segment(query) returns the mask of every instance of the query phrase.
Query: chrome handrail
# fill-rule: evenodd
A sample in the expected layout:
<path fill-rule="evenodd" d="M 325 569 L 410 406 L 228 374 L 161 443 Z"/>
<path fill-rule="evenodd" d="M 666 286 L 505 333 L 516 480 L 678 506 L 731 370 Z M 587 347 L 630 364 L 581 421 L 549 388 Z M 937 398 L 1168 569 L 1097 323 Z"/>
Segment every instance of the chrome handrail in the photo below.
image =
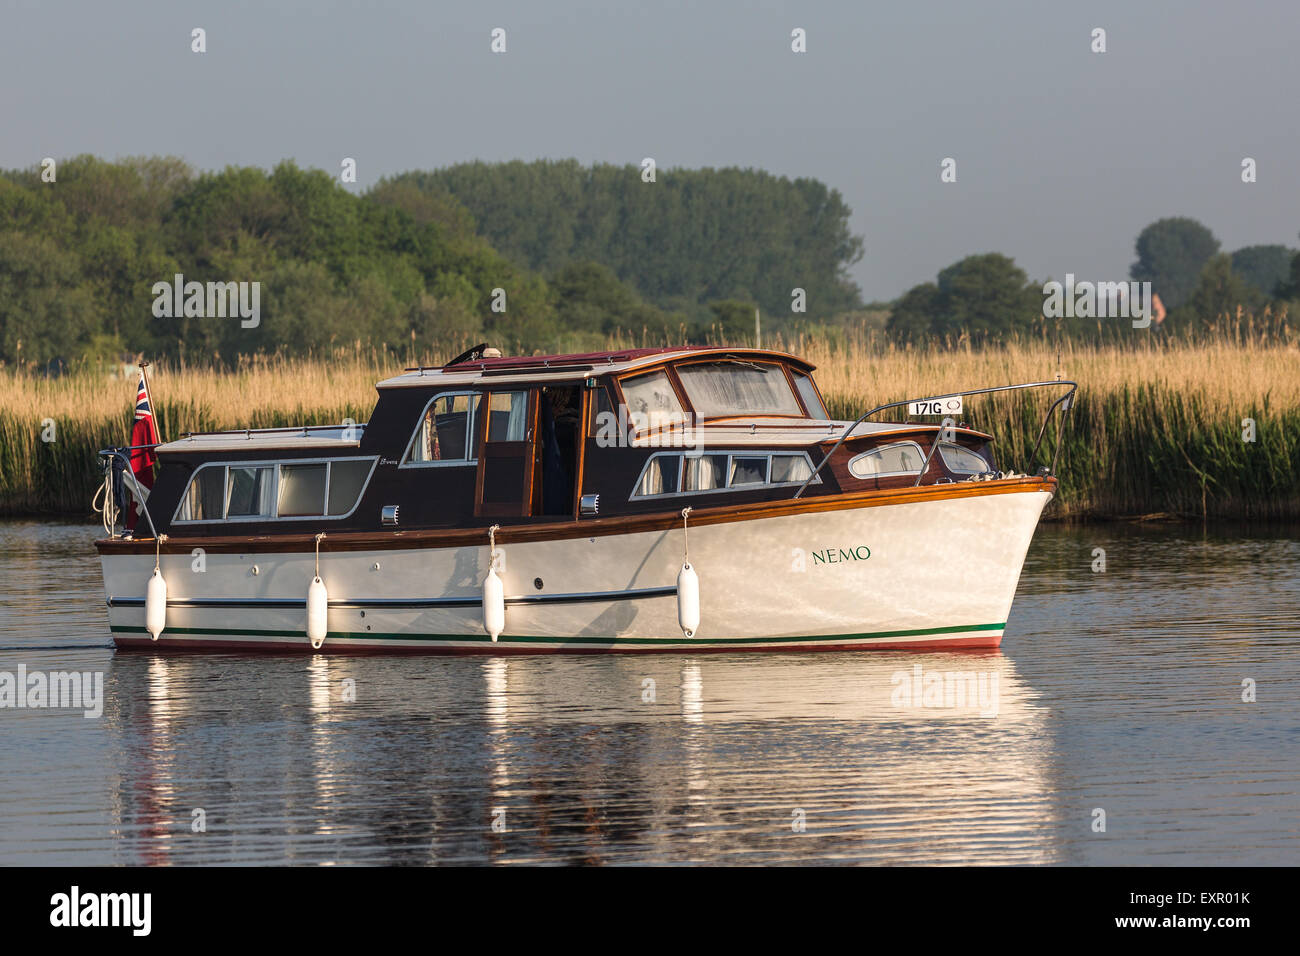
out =
<path fill-rule="evenodd" d="M 848 427 L 793 496 L 797 500 L 852 432 L 868 418 L 878 412 L 893 408 L 907 406 L 915 402 L 938 401 L 949 398 L 1033 388 L 1060 386 L 1069 386 L 1069 391 L 1049 406 L 1030 457 L 1031 463 L 1035 459 L 1049 422 L 1058 407 L 1065 403 L 1063 415 L 1068 417 L 1068 412 L 1073 406 L 1072 399 L 1078 388 L 1078 383 L 1067 380 L 1047 381 L 990 387 L 908 399 L 879 405 L 862 415 Z M 914 486 L 919 485 L 921 477 L 925 474 L 938 443 L 937 439 L 932 444 Z M 1054 474 L 1061 444 L 1059 438 L 1047 474 Z"/>
<path fill-rule="evenodd" d="M 180 434 L 180 439 L 208 436 L 267 434 L 285 432 L 307 432 L 315 430 L 340 430 L 344 431 L 351 429 L 362 431 L 367 427 L 368 423 L 355 423 L 351 425 L 340 424 L 285 426 L 254 428 L 221 429 L 209 431 L 185 432 Z"/>

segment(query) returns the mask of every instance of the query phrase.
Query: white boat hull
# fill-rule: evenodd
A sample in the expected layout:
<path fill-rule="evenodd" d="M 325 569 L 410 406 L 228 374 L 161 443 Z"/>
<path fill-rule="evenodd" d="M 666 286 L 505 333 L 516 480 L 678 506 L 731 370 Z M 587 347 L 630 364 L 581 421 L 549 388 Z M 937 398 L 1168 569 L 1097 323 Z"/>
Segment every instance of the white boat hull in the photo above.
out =
<path fill-rule="evenodd" d="M 690 525 L 690 561 L 699 576 L 700 625 L 692 638 L 685 637 L 679 625 L 675 583 L 684 559 L 681 523 L 673 529 L 498 543 L 504 555 L 505 629 L 495 643 L 484 630 L 481 597 L 489 560 L 486 533 L 480 546 L 321 551 L 319 572 L 328 592 L 327 634 L 318 653 L 390 651 L 437 653 L 662 652 L 998 646 L 1032 534 L 1052 492 L 1038 486 L 1008 493 L 960 495 Z M 263 649 L 314 652 L 306 634 L 306 596 L 315 573 L 315 554 L 305 551 L 194 554 L 188 551 L 160 555 L 168 599 L 165 628 L 156 642 L 145 629 L 144 591 L 155 566 L 153 553 L 103 553 L 102 558 L 111 631 L 118 646 Z"/>

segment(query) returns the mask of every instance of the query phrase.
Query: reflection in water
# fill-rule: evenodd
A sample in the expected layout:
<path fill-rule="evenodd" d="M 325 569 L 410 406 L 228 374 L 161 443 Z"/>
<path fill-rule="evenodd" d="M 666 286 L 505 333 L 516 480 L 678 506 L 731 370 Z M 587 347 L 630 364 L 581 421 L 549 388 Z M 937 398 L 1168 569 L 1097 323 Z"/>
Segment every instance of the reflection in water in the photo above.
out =
<path fill-rule="evenodd" d="M 1040 529 L 1001 652 L 472 658 L 116 653 L 108 645 L 89 528 L 0 524 L 0 668 L 103 670 L 106 708 L 98 721 L 65 711 L 1 710 L 0 863 L 472 863 L 477 862 L 1284 863 L 1300 848 L 1300 665 L 1295 654 L 1300 545 L 1283 535 L 1245 537 L 1130 528 Z M 1260 683 L 1258 703 L 1240 702 L 1243 677 Z M 1091 810 L 1106 808 L 1109 832 L 1093 834 Z M 1107 548 L 1108 570 L 1092 574 L 1093 547 Z M 997 690 L 992 702 L 973 696 L 979 687 Z"/>
<path fill-rule="evenodd" d="M 687 861 L 784 861 L 804 859 L 1036 862 L 1053 860 L 1044 712 L 1005 655 L 995 654 L 803 654 L 754 656 L 529 658 L 260 658 L 256 679 L 246 680 L 247 660 L 235 656 L 118 654 L 111 663 L 114 700 L 143 702 L 113 715 L 117 748 L 135 751 L 139 765 L 117 796 L 121 831 L 132 833 L 150 862 L 291 858 L 306 862 L 627 861 L 648 858 Z M 898 673 L 911 680 L 914 669 L 995 673 L 1000 693 L 996 718 L 967 710 L 897 706 Z M 206 809 L 207 833 L 189 832 L 195 807 Z M 341 687 L 355 680 L 355 700 L 344 701 Z M 791 825 L 797 811 L 806 826 L 801 833 Z"/>

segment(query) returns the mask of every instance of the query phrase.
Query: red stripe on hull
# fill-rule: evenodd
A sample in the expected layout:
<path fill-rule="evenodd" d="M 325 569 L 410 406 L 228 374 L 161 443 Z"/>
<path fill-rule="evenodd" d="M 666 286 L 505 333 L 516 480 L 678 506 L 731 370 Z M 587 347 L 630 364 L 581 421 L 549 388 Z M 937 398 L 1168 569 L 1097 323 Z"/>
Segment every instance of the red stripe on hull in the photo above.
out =
<path fill-rule="evenodd" d="M 720 653 L 925 650 L 985 650 L 999 648 L 1002 635 L 981 635 L 957 638 L 926 637 L 903 641 L 826 644 L 764 644 L 732 647 L 714 646 L 660 648 L 651 646 L 555 647 L 496 644 L 468 647 L 330 645 L 328 637 L 321 651 L 312 651 L 305 637 L 298 640 L 250 641 L 212 639 L 179 640 L 163 637 L 156 641 L 145 638 L 114 635 L 114 643 L 121 650 L 148 649 L 230 651 L 277 653 L 316 653 L 378 655 L 396 654 L 505 656 L 539 654 L 684 654 Z"/>

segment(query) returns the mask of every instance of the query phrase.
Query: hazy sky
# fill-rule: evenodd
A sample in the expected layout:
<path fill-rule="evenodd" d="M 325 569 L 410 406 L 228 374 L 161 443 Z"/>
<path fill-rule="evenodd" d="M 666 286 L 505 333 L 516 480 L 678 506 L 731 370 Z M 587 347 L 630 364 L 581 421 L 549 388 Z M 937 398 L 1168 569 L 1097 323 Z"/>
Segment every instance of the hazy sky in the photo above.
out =
<path fill-rule="evenodd" d="M 999 251 L 1013 256 L 1032 277 L 1125 278 L 1139 229 L 1163 215 L 1189 215 L 1209 225 L 1228 250 L 1255 243 L 1300 244 L 1300 56 L 1300 2 L 963 2 L 670 3 L 498 2 L 51 2 L 3 1 L 0 12 L 0 167 L 29 167 L 45 156 L 177 154 L 203 170 L 232 164 L 268 166 L 283 158 L 337 172 L 343 157 L 356 157 L 360 189 L 389 173 L 467 161 L 575 157 L 584 162 L 636 163 L 653 156 L 660 167 L 739 166 L 820 179 L 843 192 L 867 251 L 853 271 L 867 299 L 892 298 L 968 253 Z M 1258 183 L 1241 183 L 1242 157 L 1258 161 Z M 507 30 L 507 53 L 490 53 L 490 30 Z M 957 160 L 957 183 L 940 183 L 940 161 Z M 190 52 L 190 30 L 205 28 L 208 52 Z M 1089 51 L 1094 27 L 1107 30 L 1107 53 Z M 806 29 L 808 52 L 791 53 L 790 32 Z"/>

